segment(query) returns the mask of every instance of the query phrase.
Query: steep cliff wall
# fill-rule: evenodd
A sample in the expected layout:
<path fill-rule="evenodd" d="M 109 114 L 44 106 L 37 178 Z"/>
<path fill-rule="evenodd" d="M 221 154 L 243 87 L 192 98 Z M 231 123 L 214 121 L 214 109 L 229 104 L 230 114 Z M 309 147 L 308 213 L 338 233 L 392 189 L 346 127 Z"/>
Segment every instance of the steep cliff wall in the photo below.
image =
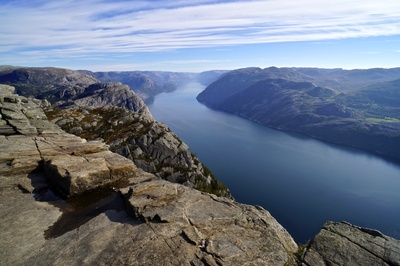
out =
<path fill-rule="evenodd" d="M 165 126 L 155 121 L 143 101 L 131 88 L 118 82 L 111 82 L 101 83 L 92 76 L 85 73 L 70 70 L 54 68 L 0 68 L 0 79 L 16 86 L 22 95 L 39 97 L 51 102 L 46 111 L 52 120 L 68 132 L 81 136 L 89 140 L 103 139 L 110 146 L 112 150 L 134 161 L 139 168 L 153 173 L 162 178 L 218 195 L 230 196 L 229 190 L 220 182 L 210 172 L 178 137 Z M 147 77 L 156 77 L 159 84 L 164 79 L 177 81 L 179 75 L 182 80 L 190 74 L 184 75 L 146 72 Z"/>

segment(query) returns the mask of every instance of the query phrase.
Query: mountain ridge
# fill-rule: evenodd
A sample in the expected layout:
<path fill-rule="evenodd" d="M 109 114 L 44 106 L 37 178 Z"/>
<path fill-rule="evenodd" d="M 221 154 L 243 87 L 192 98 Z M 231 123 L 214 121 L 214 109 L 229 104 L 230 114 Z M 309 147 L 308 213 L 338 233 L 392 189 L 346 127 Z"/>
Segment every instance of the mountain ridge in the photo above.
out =
<path fill-rule="evenodd" d="M 255 68 L 246 68 L 229 72 L 213 83 L 197 96 L 198 101 L 212 108 L 232 113 L 261 124 L 282 130 L 292 131 L 325 141 L 366 150 L 395 161 L 400 162 L 400 120 L 399 85 L 397 73 L 400 69 L 384 70 L 377 70 L 380 72 L 391 72 L 386 76 L 377 75 L 381 78 L 360 88 L 345 88 L 341 90 L 334 89 L 322 86 L 325 80 L 318 84 L 317 80 L 305 81 L 303 76 L 294 75 L 292 70 L 272 68 L 265 69 Z M 371 74 L 371 70 L 357 70 L 356 81 L 347 80 L 347 84 L 359 84 L 359 75 Z M 293 86 L 308 86 L 310 90 L 293 90 Z M 397 74 L 393 80 L 381 81 L 393 78 L 393 73 Z M 350 70 L 346 76 L 354 75 Z"/>

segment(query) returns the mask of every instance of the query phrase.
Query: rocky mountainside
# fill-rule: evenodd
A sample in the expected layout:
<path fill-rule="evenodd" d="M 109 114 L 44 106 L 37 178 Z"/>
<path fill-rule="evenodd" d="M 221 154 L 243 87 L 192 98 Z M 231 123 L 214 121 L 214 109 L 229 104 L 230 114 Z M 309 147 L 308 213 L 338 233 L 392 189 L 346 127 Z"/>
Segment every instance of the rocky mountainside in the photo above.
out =
<path fill-rule="evenodd" d="M 60 90 L 68 88 L 72 89 L 78 93 L 88 86 L 99 82 L 97 79 L 89 75 L 79 73 L 79 72 L 67 69 L 55 68 L 38 68 L 16 67 L 0 67 L 0 83 L 7 84 L 14 86 L 18 94 L 25 96 L 32 96 L 38 98 L 44 98 L 47 92 Z"/>
<path fill-rule="evenodd" d="M 73 96 L 73 92 L 69 89 L 62 90 L 59 94 L 54 96 L 57 100 L 54 105 L 63 107 L 74 106 L 78 106 L 87 107 L 85 106 L 97 107 L 114 106 L 134 111 L 147 116 L 152 117 L 147 107 L 141 99 L 126 85 L 119 83 L 114 83 L 110 82 L 108 83 L 97 83 L 89 85 L 81 94 L 77 94 Z"/>
<path fill-rule="evenodd" d="M 253 85 L 257 82 L 266 79 L 284 79 L 296 82 L 309 82 L 321 87 L 327 87 L 341 92 L 345 92 L 357 90 L 369 85 L 376 83 L 392 81 L 400 78 L 400 68 L 384 69 L 379 68 L 362 70 L 325 69 L 319 68 L 283 68 L 271 67 L 263 69 L 255 67 L 250 67 L 231 71 L 223 75 L 198 96 L 198 99 L 201 103 L 207 101 L 208 106 L 216 107 L 230 96 Z"/>
<path fill-rule="evenodd" d="M 46 108 L 46 113 L 51 120 L 67 131 L 90 140 L 97 140 L 102 139 L 108 144 L 111 150 L 120 154 L 130 159 L 140 168 L 157 176 L 169 181 L 179 183 L 194 188 L 219 195 L 229 196 L 230 194 L 228 189 L 214 177 L 212 173 L 203 165 L 195 155 L 191 153 L 188 146 L 183 142 L 165 125 L 157 122 L 146 114 L 136 112 L 122 108 L 111 106 L 95 108 L 76 107 L 66 109 L 50 108 Z"/>
<path fill-rule="evenodd" d="M 248 68 L 233 71 L 224 75 L 198 95 L 197 99 L 208 106 L 238 115 L 261 124 L 274 128 L 302 133 L 312 137 L 331 142 L 367 150 L 389 157 L 400 162 L 400 110 L 399 93 L 400 89 L 398 80 L 388 81 L 370 84 L 371 79 L 375 81 L 389 79 L 396 75 L 399 69 L 385 70 L 352 71 L 307 69 Z M 344 85 L 342 90 L 325 87 L 320 84 L 327 84 L 331 77 L 336 77 L 336 72 L 342 73 L 348 80 L 343 84 L 369 84 L 359 89 L 350 89 Z M 368 78 L 362 82 L 362 77 L 374 74 L 374 78 Z M 340 87 L 339 80 L 335 80 L 336 87 Z M 318 76 L 315 72 L 326 74 Z M 318 78 L 309 78 L 312 74 Z M 342 92 L 346 90 L 351 92 Z"/>
<path fill-rule="evenodd" d="M 103 106 L 110 105 L 117 106 L 131 110 L 138 111 L 148 109 L 136 94 L 127 86 L 120 83 L 102 83 L 97 79 L 91 75 L 72 70 L 57 68 L 36 68 L 14 67 L 0 67 L 0 68 L 0 83 L 8 84 L 15 87 L 18 94 L 28 97 L 34 97 L 40 99 L 45 99 L 51 102 L 55 106 L 81 105 L 86 106 Z"/>
<path fill-rule="evenodd" d="M 2 70 L 12 75 L 19 71 L 28 73 L 26 80 L 16 79 L 9 79 L 8 74 L 0 75 L 0 79 L 7 80 L 9 84 L 13 84 L 22 95 L 40 98 L 50 102 L 46 111 L 53 121 L 69 132 L 83 137 L 89 140 L 105 140 L 112 150 L 119 153 L 132 160 L 142 169 L 165 179 L 219 195 L 230 196 L 229 190 L 220 182 L 212 174 L 199 160 L 195 155 L 191 153 L 188 146 L 184 143 L 164 125 L 155 121 L 143 101 L 129 87 L 118 82 L 111 82 L 101 83 L 90 75 L 70 70 L 51 68 L 12 68 L 0 68 L 0 74 Z"/>
<path fill-rule="evenodd" d="M 345 223 L 326 223 L 319 234 L 300 250 L 283 227 L 262 207 L 245 205 L 228 198 L 220 197 L 161 179 L 136 167 L 132 161 L 109 150 L 103 141 L 91 141 L 66 133 L 58 126 L 48 121 L 43 108 L 49 108 L 49 102 L 24 97 L 13 93 L 15 88 L 0 84 L 0 265 L 200 265 L 400 265 L 400 241 L 386 236 L 377 231 L 358 227 Z M 81 107 L 70 113 L 77 116 Z M 117 107 L 108 107 L 115 113 Z M 107 107 L 93 109 L 101 110 Z"/>

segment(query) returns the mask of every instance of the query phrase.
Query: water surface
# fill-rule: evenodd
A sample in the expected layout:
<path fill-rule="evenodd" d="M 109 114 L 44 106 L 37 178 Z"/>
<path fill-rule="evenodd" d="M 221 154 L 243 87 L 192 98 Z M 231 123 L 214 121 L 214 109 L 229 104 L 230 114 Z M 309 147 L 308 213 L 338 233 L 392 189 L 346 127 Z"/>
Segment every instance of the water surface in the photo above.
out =
<path fill-rule="evenodd" d="M 362 151 L 326 143 L 297 134 L 284 132 L 268 128 L 236 116 L 210 109 L 197 102 L 195 98 L 205 87 L 194 82 L 181 87 L 174 92 L 158 95 L 149 107 L 155 119 L 168 125 L 218 178 L 228 186 L 236 200 L 242 203 L 263 206 L 287 229 L 297 242 L 305 242 L 317 233 L 325 221 L 347 221 L 356 225 L 378 229 L 385 234 L 400 239 L 400 167 L 381 158 Z"/>

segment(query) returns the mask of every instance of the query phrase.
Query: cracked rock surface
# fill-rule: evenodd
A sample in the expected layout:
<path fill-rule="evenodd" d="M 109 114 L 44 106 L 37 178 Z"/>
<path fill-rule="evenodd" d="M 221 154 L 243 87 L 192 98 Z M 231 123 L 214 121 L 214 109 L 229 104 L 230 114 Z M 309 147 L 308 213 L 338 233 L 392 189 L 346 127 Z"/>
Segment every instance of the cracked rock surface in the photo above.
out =
<path fill-rule="evenodd" d="M 184 186 L 161 180 L 150 182 L 144 182 L 122 191 L 127 202 L 128 211 L 136 217 L 146 221 L 147 223 L 161 239 L 164 239 L 172 251 L 178 248 L 187 255 L 193 265 L 197 259 L 208 265 L 283 265 L 290 260 L 290 253 L 297 251 L 297 246 L 284 228 L 263 208 L 240 204 L 232 200 L 193 190 Z M 203 249 L 201 241 L 205 240 Z"/>
<path fill-rule="evenodd" d="M 127 177 L 133 173 L 136 168 L 129 159 L 109 151 L 106 145 L 99 141 L 92 141 L 88 142 L 84 139 L 67 133 L 48 121 L 41 107 L 40 103 L 12 93 L 12 87 L 1 85 L 0 90 L 0 105 L 1 123 L 6 130 L 0 132 L 0 146 L 3 152 L 0 156 L 0 168 L 7 176 L 27 174 L 42 166 L 47 175 L 49 181 L 66 196 L 72 196 L 81 194 L 89 190 L 101 187 Z M 34 189 L 25 188 L 29 191 Z M 23 185 L 16 182 L 16 185 Z"/>
<path fill-rule="evenodd" d="M 345 222 L 336 223 L 332 222 L 327 222 L 316 237 L 311 241 L 303 256 L 304 265 L 319 265 L 323 266 L 328 265 L 400 265 L 400 241 L 384 235 L 378 231 L 371 229 L 355 226 Z"/>

